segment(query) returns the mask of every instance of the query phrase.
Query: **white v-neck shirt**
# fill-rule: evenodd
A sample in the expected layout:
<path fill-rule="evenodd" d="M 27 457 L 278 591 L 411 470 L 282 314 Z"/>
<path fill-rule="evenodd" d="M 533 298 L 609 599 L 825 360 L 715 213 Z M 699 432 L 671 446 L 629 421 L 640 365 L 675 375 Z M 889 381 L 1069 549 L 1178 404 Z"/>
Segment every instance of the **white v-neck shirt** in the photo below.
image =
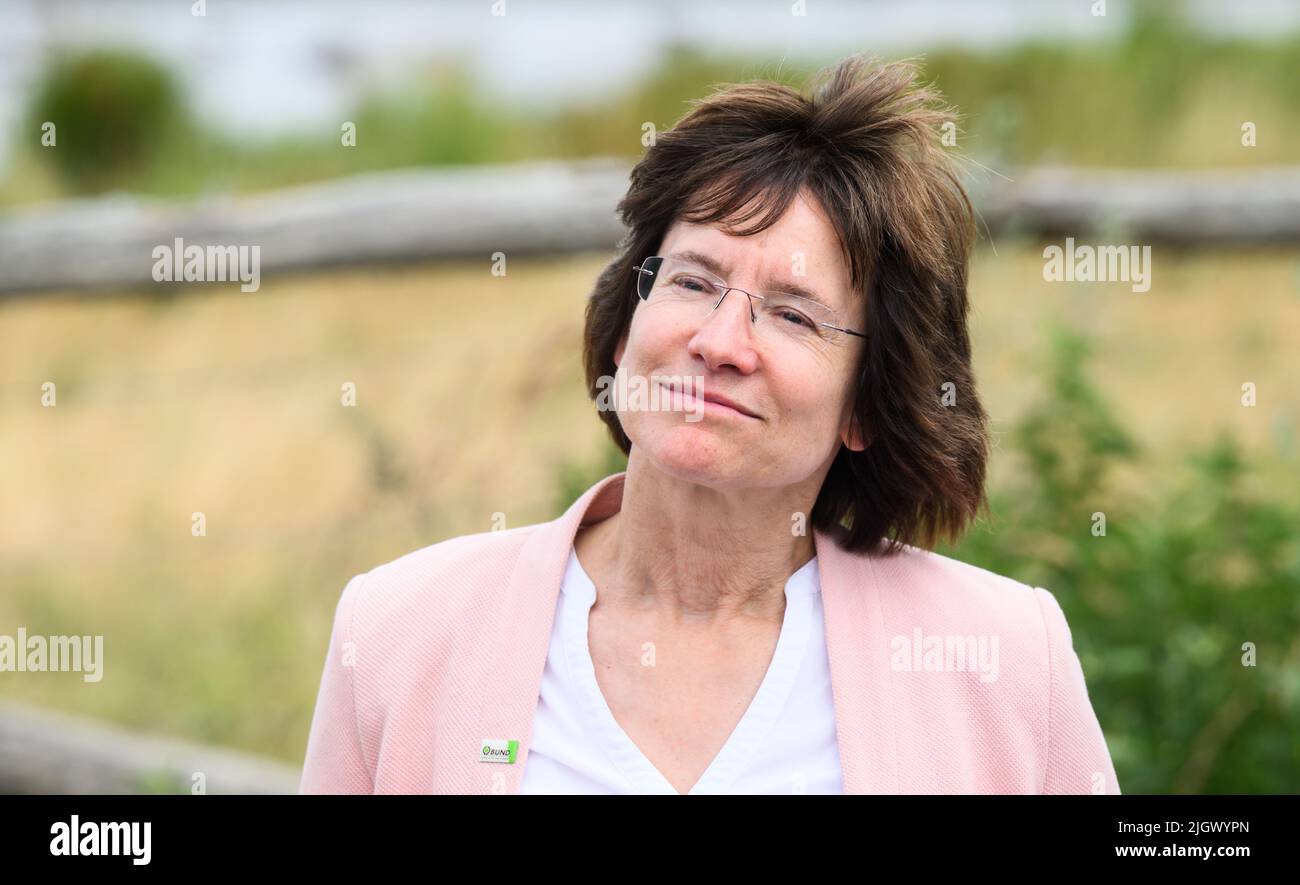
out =
<path fill-rule="evenodd" d="M 842 780 L 816 556 L 791 576 L 785 587 L 786 605 L 777 645 L 761 685 L 739 723 L 689 794 L 737 794 L 842 793 Z M 597 684 L 588 641 L 589 612 L 596 600 L 596 588 L 571 550 L 559 597 L 533 725 L 533 735 L 519 792 L 525 794 L 677 794 L 675 789 L 626 734 L 612 714 Z"/>

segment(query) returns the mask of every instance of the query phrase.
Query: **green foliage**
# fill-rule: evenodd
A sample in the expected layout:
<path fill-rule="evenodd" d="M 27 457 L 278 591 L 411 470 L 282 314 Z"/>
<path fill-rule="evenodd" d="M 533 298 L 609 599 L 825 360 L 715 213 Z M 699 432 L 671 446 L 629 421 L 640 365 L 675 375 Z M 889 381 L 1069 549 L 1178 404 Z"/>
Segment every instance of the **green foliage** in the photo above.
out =
<path fill-rule="evenodd" d="M 139 794 L 154 795 L 169 795 L 184 792 L 189 792 L 188 787 L 174 771 L 165 767 L 160 767 L 143 773 L 136 779 L 135 792 Z"/>
<path fill-rule="evenodd" d="M 356 117 L 359 145 L 364 145 L 365 161 L 378 167 L 412 165 L 452 165 L 505 162 L 529 158 L 525 120 L 513 119 L 477 96 L 468 72 L 452 65 L 417 79 L 405 94 L 372 96 L 364 102 Z"/>
<path fill-rule="evenodd" d="M 1300 52 L 1300 35 L 1290 34 L 1266 43 L 1229 39 L 1192 30 L 1175 16 L 1154 6 L 1135 4 L 1131 27 L 1118 39 L 1106 42 L 1026 43 L 989 53 L 954 47 L 924 54 L 923 72 L 962 113 L 961 150 L 1000 171 L 1022 165 L 1057 163 L 1086 166 L 1179 167 L 1229 166 L 1293 162 L 1293 154 L 1266 146 L 1243 150 L 1239 140 L 1241 122 L 1251 119 L 1278 132 L 1295 133 L 1300 124 L 1296 111 L 1300 80 L 1293 75 Z"/>
<path fill-rule="evenodd" d="M 479 94 L 468 69 L 451 62 L 414 70 L 399 90 L 366 96 L 347 117 L 356 124 L 356 147 L 341 147 L 337 124 L 274 139 L 252 140 L 189 124 L 170 75 L 142 57 L 111 50 L 56 60 L 44 78 L 30 112 L 31 125 L 57 120 L 60 140 L 56 149 L 32 148 L 34 139 L 19 139 L 19 156 L 0 192 L 0 205 L 58 196 L 30 174 L 33 164 L 54 163 L 66 188 L 73 192 L 118 187 L 159 195 L 191 195 L 210 190 L 246 192 L 368 171 L 422 165 L 501 163 L 549 157 L 621 156 L 633 161 L 642 154 L 645 123 L 665 132 L 717 85 L 765 78 L 800 87 L 808 73 L 839 58 L 804 59 L 797 63 L 705 54 L 689 46 L 673 46 L 639 84 L 601 100 L 540 111 Z M 960 149 L 964 155 L 1002 172 L 1038 162 L 1143 167 L 1268 165 L 1295 161 L 1290 147 L 1300 136 L 1300 78 L 1293 76 L 1300 53 L 1300 33 L 1263 42 L 1221 37 L 1190 29 L 1179 16 L 1177 4 L 1141 4 L 1125 32 L 1107 41 L 1030 42 L 985 52 L 949 46 L 916 54 L 924 80 L 934 83 L 961 113 Z M 1249 151 L 1240 146 L 1240 126 L 1249 119 L 1268 135 Z"/>
<path fill-rule="evenodd" d="M 184 104 L 170 71 L 143 56 L 120 50 L 99 50 L 57 59 L 47 71 L 29 110 L 29 123 L 36 132 L 47 122 L 55 124 L 56 143 L 44 151 L 70 189 L 79 192 L 94 192 L 125 185 L 159 156 L 167 140 L 184 128 Z"/>
<path fill-rule="evenodd" d="M 994 525 L 973 532 L 948 555 L 1051 590 L 1065 611 L 1087 679 L 1092 703 L 1105 732 L 1123 790 L 1129 793 L 1300 792 L 1300 565 L 1299 511 L 1294 498 L 1262 497 L 1247 490 L 1250 469 L 1233 438 L 1223 433 L 1210 446 L 1187 457 L 1191 477 L 1153 502 L 1112 482 L 1112 469 L 1123 463 L 1144 472 L 1151 470 L 1085 377 L 1086 343 L 1071 332 L 1054 332 L 1051 365 L 1042 399 L 1024 415 L 1011 433 L 1011 447 L 1026 465 L 1016 482 L 990 496 Z M 1247 666 L 1246 643 L 1255 650 L 1255 666 Z M 1105 515 L 1105 535 L 1096 530 L 1098 513 Z"/>
<path fill-rule="evenodd" d="M 613 474 L 625 471 L 627 466 L 627 456 L 610 440 L 602 448 L 601 456 L 595 462 L 589 463 L 573 461 L 561 464 L 557 470 L 559 476 L 553 509 L 557 517 L 563 514 L 573 502 L 600 480 Z"/>

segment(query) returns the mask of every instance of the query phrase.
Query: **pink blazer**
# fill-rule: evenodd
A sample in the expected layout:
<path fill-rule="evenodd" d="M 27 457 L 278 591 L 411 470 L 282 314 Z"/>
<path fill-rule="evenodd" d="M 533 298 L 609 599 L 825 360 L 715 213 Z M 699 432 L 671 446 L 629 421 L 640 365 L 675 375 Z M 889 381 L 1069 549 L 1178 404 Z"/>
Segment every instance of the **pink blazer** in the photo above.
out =
<path fill-rule="evenodd" d="M 1120 793 L 1120 789 L 1062 610 L 1051 593 L 914 546 L 887 560 L 848 553 L 820 532 L 814 532 L 845 793 Z M 624 473 L 602 479 L 552 522 L 454 538 L 420 549 L 351 579 L 339 598 L 307 746 L 300 793 L 517 793 L 526 762 L 563 571 L 579 526 L 600 520 L 621 508 Z M 518 741 L 514 763 L 484 762 L 484 741 Z"/>

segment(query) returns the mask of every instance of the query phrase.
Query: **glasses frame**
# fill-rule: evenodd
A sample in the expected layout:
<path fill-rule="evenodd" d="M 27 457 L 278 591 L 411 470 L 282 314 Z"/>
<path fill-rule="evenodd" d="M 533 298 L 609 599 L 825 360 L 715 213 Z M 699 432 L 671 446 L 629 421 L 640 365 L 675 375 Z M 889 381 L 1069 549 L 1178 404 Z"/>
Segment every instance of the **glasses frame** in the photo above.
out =
<path fill-rule="evenodd" d="M 738 291 L 748 296 L 752 323 L 756 323 L 757 319 L 753 307 L 753 299 L 765 300 L 765 295 L 752 293 L 746 290 L 730 286 L 703 267 L 698 267 L 700 272 L 715 282 L 722 290 L 722 294 L 713 305 L 709 312 L 715 311 L 730 291 Z M 642 276 L 657 277 L 659 267 L 669 259 L 663 256 L 649 256 L 633 268 L 638 272 L 636 291 L 638 299 L 648 302 L 649 295 L 642 296 L 640 292 L 640 283 Z M 868 336 L 864 333 L 829 323 L 817 323 L 818 325 L 838 332 L 863 338 Z M 773 291 L 768 294 L 779 294 L 807 301 L 808 299 L 793 294 Z M 653 270 L 644 265 L 655 260 L 659 262 Z M 829 310 L 823 304 L 818 306 Z M 655 283 L 651 282 L 651 290 Z"/>

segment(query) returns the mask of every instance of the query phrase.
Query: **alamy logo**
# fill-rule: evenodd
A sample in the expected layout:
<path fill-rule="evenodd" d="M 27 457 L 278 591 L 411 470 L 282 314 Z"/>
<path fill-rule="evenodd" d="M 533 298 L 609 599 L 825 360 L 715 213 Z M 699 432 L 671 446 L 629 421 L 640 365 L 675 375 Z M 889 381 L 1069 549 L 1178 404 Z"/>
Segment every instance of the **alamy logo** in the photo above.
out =
<path fill-rule="evenodd" d="M 50 844 L 50 853 L 54 856 L 114 856 L 123 855 L 133 857 L 133 865 L 148 865 L 151 858 L 151 822 L 81 822 L 78 815 L 72 815 L 69 822 L 58 821 L 49 828 L 53 837 Z"/>
<path fill-rule="evenodd" d="M 162 244 L 153 249 L 152 256 L 155 260 L 152 270 L 152 278 L 158 282 L 186 281 L 195 282 L 240 281 L 243 292 L 256 291 L 260 286 L 260 246 L 213 246 L 185 245 L 182 238 L 177 237 L 172 245 Z"/>
<path fill-rule="evenodd" d="M 39 635 L 28 636 L 25 628 L 19 627 L 16 637 L 0 634 L 0 672 L 39 672 L 44 671 L 67 672 L 83 672 L 84 682 L 100 682 L 103 675 L 103 635 L 72 636 L 56 635 L 47 637 Z"/>
<path fill-rule="evenodd" d="M 999 670 L 999 636 L 953 635 L 935 634 L 925 635 L 918 626 L 910 635 L 895 635 L 891 641 L 891 669 L 897 672 L 978 672 L 982 682 L 997 681 Z"/>
<path fill-rule="evenodd" d="M 1129 281 L 1133 292 L 1148 292 L 1151 284 L 1151 246 L 1130 245 L 1076 246 L 1073 237 L 1067 237 L 1065 247 L 1053 244 L 1046 247 L 1042 254 L 1046 260 L 1042 277 L 1047 281 L 1092 282 Z"/>
<path fill-rule="evenodd" d="M 638 375 L 630 376 L 620 367 L 613 376 L 603 375 L 597 379 L 598 392 L 595 398 L 598 411 L 690 411 L 685 420 L 693 423 L 704 419 L 703 376 L 656 375 L 644 376 Z"/>

